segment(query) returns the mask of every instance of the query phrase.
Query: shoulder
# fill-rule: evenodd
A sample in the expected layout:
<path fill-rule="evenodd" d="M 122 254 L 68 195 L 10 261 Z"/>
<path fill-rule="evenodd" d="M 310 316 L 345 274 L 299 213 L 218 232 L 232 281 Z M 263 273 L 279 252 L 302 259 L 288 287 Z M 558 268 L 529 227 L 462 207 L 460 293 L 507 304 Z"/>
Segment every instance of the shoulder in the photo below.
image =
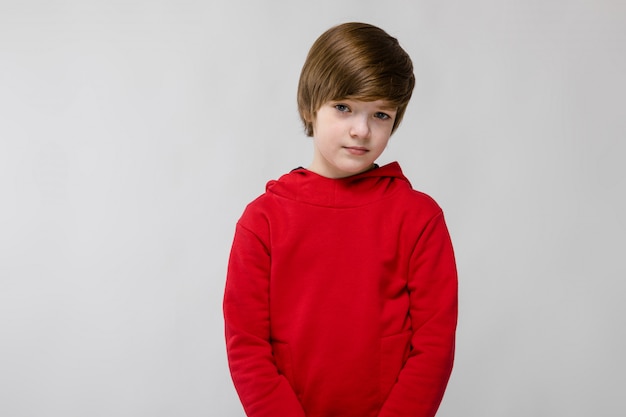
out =
<path fill-rule="evenodd" d="M 272 196 L 265 192 L 255 198 L 245 206 L 243 212 L 239 221 L 251 219 L 258 217 L 263 217 L 268 210 L 271 204 Z"/>
<path fill-rule="evenodd" d="M 407 182 L 395 193 L 396 203 L 405 210 L 415 215 L 418 214 L 422 217 L 430 218 L 442 213 L 442 209 L 435 199 L 425 192 L 415 189 Z"/>
<path fill-rule="evenodd" d="M 280 215 L 282 203 L 276 194 L 266 189 L 265 192 L 259 195 L 246 205 L 238 221 L 238 225 L 243 227 L 258 235 L 268 234 L 270 225 L 276 217 Z M 268 189 L 277 180 L 270 180 L 267 184 Z"/>
<path fill-rule="evenodd" d="M 394 198 L 400 200 L 400 204 L 406 206 L 408 209 L 424 211 L 435 213 L 441 212 L 441 209 L 435 199 L 425 192 L 413 187 L 412 181 L 407 178 L 398 162 L 393 162 L 380 168 L 380 170 L 393 179 Z"/>

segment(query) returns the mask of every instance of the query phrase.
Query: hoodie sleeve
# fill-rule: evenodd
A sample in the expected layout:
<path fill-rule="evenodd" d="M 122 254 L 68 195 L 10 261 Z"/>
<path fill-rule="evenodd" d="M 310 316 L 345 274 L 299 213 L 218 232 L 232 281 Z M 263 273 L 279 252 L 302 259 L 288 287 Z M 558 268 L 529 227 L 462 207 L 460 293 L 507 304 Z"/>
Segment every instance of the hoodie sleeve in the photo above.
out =
<path fill-rule="evenodd" d="M 378 417 L 431 417 L 435 416 L 447 385 L 453 364 L 457 318 L 457 274 L 452 245 L 442 212 L 429 221 L 415 245 L 410 260 L 408 287 L 410 298 L 410 312 L 412 327 L 411 349 L 410 354 L 380 412 Z"/>
<path fill-rule="evenodd" d="M 258 236 L 238 223 L 229 261 L 223 306 L 227 352 L 232 379 L 246 413 L 250 417 L 274 417 L 279 416 L 304 417 L 305 415 L 299 400 L 285 377 L 279 373 L 275 363 L 270 342 L 269 317 L 269 290 L 270 256 L 269 251 Z"/>

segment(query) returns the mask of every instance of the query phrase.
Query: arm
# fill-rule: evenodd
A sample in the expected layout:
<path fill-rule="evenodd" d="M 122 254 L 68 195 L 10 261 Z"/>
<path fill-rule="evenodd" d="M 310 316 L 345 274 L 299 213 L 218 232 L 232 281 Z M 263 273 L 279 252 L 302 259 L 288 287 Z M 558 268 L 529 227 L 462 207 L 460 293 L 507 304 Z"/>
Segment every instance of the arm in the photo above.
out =
<path fill-rule="evenodd" d="M 230 370 L 232 378 L 246 413 L 250 417 L 275 417 L 279 416 L 304 417 L 304 411 L 289 383 L 284 376 L 280 375 L 275 364 L 270 343 L 269 290 L 270 256 L 267 248 L 257 236 L 238 224 L 236 231 L 229 262 L 223 307 L 224 311 L 226 343 Z"/>
<path fill-rule="evenodd" d="M 457 276 L 453 250 L 442 212 L 430 220 L 417 242 L 410 259 L 409 275 L 407 284 L 410 298 L 410 314 L 413 332 L 411 340 L 411 352 L 380 412 L 378 417 L 434 417 L 442 398 L 452 369 L 457 318 Z"/>

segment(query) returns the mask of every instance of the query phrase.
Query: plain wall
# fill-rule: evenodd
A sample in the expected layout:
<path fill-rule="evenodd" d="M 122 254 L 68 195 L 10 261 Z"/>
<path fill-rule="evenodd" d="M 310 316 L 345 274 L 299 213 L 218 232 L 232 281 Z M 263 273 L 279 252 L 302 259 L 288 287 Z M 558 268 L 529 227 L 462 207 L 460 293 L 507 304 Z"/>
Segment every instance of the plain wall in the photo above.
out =
<path fill-rule="evenodd" d="M 0 411 L 4 417 L 129 416 L 243 416 L 226 364 L 221 306 L 227 259 L 235 223 L 247 203 L 264 191 L 265 182 L 311 160 L 311 140 L 305 137 L 294 105 L 297 78 L 309 46 L 326 28 L 345 21 L 366 21 L 380 26 L 398 38 L 413 59 L 418 83 L 404 121 L 379 163 L 398 160 L 415 187 L 433 196 L 444 209 L 456 250 L 460 277 L 460 313 L 456 365 L 438 417 L 620 416 L 626 413 L 621 393 L 626 385 L 624 281 L 626 106 L 626 3 L 619 0 L 589 1 L 314 1 L 19 1 L 0 0 Z"/>

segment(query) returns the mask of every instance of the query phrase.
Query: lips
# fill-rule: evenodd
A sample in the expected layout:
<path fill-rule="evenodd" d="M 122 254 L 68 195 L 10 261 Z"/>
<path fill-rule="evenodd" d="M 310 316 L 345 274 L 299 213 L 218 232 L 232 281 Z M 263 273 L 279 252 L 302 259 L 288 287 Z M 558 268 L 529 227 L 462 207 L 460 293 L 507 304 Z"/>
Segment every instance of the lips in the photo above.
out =
<path fill-rule="evenodd" d="M 370 151 L 368 149 L 364 147 L 355 146 L 352 146 L 348 147 L 344 147 L 349 154 L 358 156 L 366 154 L 366 153 Z"/>

